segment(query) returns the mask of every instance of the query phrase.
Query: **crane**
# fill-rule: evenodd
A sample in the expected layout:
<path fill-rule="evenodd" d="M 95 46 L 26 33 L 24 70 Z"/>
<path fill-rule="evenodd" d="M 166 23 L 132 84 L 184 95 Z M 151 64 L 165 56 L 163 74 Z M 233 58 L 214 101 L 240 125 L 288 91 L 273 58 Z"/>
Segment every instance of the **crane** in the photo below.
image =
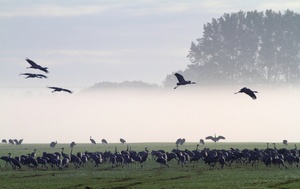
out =
<path fill-rule="evenodd" d="M 178 81 L 177 86 L 173 88 L 175 89 L 181 85 L 193 84 L 197 84 L 195 82 L 187 81 L 186 81 L 182 75 L 178 73 L 173 74 L 175 75 Z"/>
<path fill-rule="evenodd" d="M 48 77 L 42 74 L 27 73 L 22 73 L 18 75 L 24 75 L 28 76 L 24 78 L 26 79 L 31 78 L 38 78 L 43 79 L 41 78 L 46 78 Z"/>
<path fill-rule="evenodd" d="M 47 67 L 43 67 L 39 65 L 33 61 L 27 58 L 26 60 L 30 65 L 31 66 L 26 68 L 38 69 L 45 72 L 46 73 L 48 73 L 48 68 Z"/>
<path fill-rule="evenodd" d="M 254 100 L 257 98 L 255 94 L 255 93 L 259 93 L 257 91 L 253 91 L 250 89 L 245 87 L 241 89 L 240 90 L 240 91 L 233 94 L 244 93 L 248 95 Z"/>
<path fill-rule="evenodd" d="M 216 133 L 215 136 L 208 136 L 204 139 L 208 140 L 209 139 L 215 142 L 215 143 L 221 139 L 225 139 L 225 137 L 220 135 L 221 136 L 216 137 Z"/>
<path fill-rule="evenodd" d="M 47 88 L 53 89 L 52 93 L 55 92 L 63 92 L 61 91 L 67 92 L 71 94 L 73 92 L 71 91 L 70 90 L 58 87 L 49 87 Z"/>

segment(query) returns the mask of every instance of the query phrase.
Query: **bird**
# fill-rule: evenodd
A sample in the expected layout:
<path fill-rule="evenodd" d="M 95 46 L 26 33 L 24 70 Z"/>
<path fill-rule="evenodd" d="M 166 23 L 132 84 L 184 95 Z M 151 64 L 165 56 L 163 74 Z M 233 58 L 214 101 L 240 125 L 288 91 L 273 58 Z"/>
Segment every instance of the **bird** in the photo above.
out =
<path fill-rule="evenodd" d="M 105 139 L 103 139 L 101 140 L 102 144 L 108 144 L 107 140 Z"/>
<path fill-rule="evenodd" d="M 127 141 L 122 138 L 120 138 L 120 141 L 122 144 L 127 143 L 125 142 Z"/>
<path fill-rule="evenodd" d="M 75 141 L 71 142 L 70 147 L 71 148 L 72 148 L 77 144 L 74 142 Z"/>
<path fill-rule="evenodd" d="M 180 144 L 182 139 L 180 138 L 178 138 L 175 143 L 177 145 L 179 145 Z"/>
<path fill-rule="evenodd" d="M 204 139 L 208 140 L 209 139 L 215 142 L 215 143 L 221 139 L 225 139 L 225 137 L 220 135 L 221 136 L 216 137 L 216 133 L 214 137 L 212 136 L 208 136 Z"/>
<path fill-rule="evenodd" d="M 182 145 L 184 144 L 186 140 L 184 139 L 186 138 L 182 138 L 179 144 Z"/>
<path fill-rule="evenodd" d="M 48 77 L 42 74 L 27 73 L 22 73 L 20 74 L 19 73 L 19 77 L 21 75 L 25 75 L 28 76 L 24 78 L 26 79 L 31 78 L 38 78 L 43 79 L 41 78 L 46 78 Z"/>
<path fill-rule="evenodd" d="M 187 81 L 186 81 L 182 75 L 178 73 L 173 74 L 175 75 L 179 83 L 178 82 L 176 87 L 173 88 L 175 89 L 181 85 L 192 84 L 197 84 L 195 82 Z"/>
<path fill-rule="evenodd" d="M 50 147 L 53 148 L 56 146 L 57 142 L 57 141 L 54 142 L 53 140 L 50 144 Z"/>
<path fill-rule="evenodd" d="M 92 144 L 96 144 L 96 141 L 93 139 L 92 138 L 90 135 L 90 140 Z"/>
<path fill-rule="evenodd" d="M 8 140 L 9 144 L 14 145 L 15 145 L 15 144 L 14 140 L 10 139 L 9 138 L 9 142 Z"/>
<path fill-rule="evenodd" d="M 21 145 L 23 141 L 23 139 L 21 139 L 17 142 L 16 143 L 17 145 Z"/>
<path fill-rule="evenodd" d="M 241 89 L 240 90 L 240 91 L 233 94 L 244 93 L 248 95 L 254 100 L 257 98 L 255 94 L 253 93 L 259 93 L 257 91 L 253 91 L 250 89 L 245 87 Z"/>
<path fill-rule="evenodd" d="M 203 139 L 200 139 L 199 143 L 200 141 L 200 144 L 204 145 L 205 143 Z"/>
<path fill-rule="evenodd" d="M 48 73 L 49 72 L 47 67 L 43 67 L 39 65 L 33 61 L 27 58 L 26 61 L 32 66 L 26 68 L 38 69 L 45 72 L 46 73 Z"/>
<path fill-rule="evenodd" d="M 64 91 L 69 93 L 72 94 L 72 90 L 71 92 L 70 90 L 58 87 L 49 87 L 48 85 L 48 88 L 53 89 L 52 93 L 55 92 L 59 92 Z"/>
<path fill-rule="evenodd" d="M 36 152 L 37 150 L 35 148 L 34 151 L 29 155 L 34 158 L 36 157 Z"/>
<path fill-rule="evenodd" d="M 283 144 L 286 145 L 288 144 L 288 141 L 287 140 L 283 140 Z"/>

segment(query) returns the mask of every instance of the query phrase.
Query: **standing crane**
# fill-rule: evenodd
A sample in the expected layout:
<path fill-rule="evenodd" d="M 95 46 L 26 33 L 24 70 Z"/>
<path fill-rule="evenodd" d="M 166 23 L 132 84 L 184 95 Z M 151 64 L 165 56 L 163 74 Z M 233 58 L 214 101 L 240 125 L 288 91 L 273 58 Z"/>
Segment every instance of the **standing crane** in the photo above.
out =
<path fill-rule="evenodd" d="M 259 93 L 257 91 L 253 91 L 250 89 L 245 87 L 241 89 L 240 90 L 240 91 L 233 94 L 244 93 L 248 95 L 254 100 L 257 98 L 255 94 L 255 93 Z"/>
<path fill-rule="evenodd" d="M 76 144 L 75 142 L 74 142 L 75 141 L 71 142 L 70 147 L 72 150 L 73 148 Z"/>
<path fill-rule="evenodd" d="M 195 82 L 187 81 L 186 81 L 182 75 L 178 73 L 173 74 L 175 75 L 178 81 L 177 86 L 173 88 L 175 89 L 181 85 L 193 84 L 197 84 Z"/>
<path fill-rule="evenodd" d="M 96 141 L 93 139 L 92 138 L 90 135 L 90 140 L 92 144 L 96 144 Z"/>

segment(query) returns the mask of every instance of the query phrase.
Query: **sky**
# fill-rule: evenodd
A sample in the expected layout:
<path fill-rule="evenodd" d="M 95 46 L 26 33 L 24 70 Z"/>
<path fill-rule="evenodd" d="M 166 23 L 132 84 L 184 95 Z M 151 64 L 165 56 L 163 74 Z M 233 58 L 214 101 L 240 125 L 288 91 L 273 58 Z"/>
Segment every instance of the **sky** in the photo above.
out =
<path fill-rule="evenodd" d="M 47 1 L 34 1 L 0 0 L 0 103 L 0 126 L 6 129 L 1 131 L 0 138 L 24 138 L 24 142 L 41 142 L 46 143 L 56 139 L 60 142 L 69 142 L 74 140 L 80 142 L 88 142 L 91 135 L 97 140 L 104 138 L 116 143 L 121 136 L 132 142 L 160 142 L 175 141 L 179 137 L 184 137 L 187 141 L 196 142 L 201 138 L 216 133 L 227 135 L 226 141 L 280 141 L 284 139 L 298 142 L 299 136 L 295 135 L 295 131 L 299 132 L 297 125 L 300 121 L 294 113 L 298 108 L 293 106 L 300 101 L 296 99 L 288 101 L 280 90 L 275 94 L 269 88 L 267 93 L 270 97 L 263 96 L 264 102 L 260 99 L 254 102 L 245 97 L 232 95 L 239 87 L 227 89 L 228 97 L 221 95 L 219 91 L 223 89 L 194 90 L 190 87 L 177 89 L 181 91 L 146 92 L 121 91 L 87 96 L 81 94 L 82 89 L 88 88 L 98 82 L 142 81 L 161 85 L 167 74 L 186 69 L 189 62 L 187 56 L 192 41 L 202 37 L 203 25 L 224 14 L 233 12 L 271 9 L 277 11 L 292 10 L 300 13 L 300 2 L 296 0 L 203 0 L 199 1 L 191 0 L 180 1 L 154 0 L 117 0 L 85 1 L 81 0 Z M 29 65 L 24 59 L 29 58 L 41 65 L 49 68 L 48 79 L 26 79 L 18 74 L 27 72 L 40 73 L 39 71 L 26 69 Z M 275 97 L 277 97 L 278 110 L 262 117 L 255 109 L 262 110 L 265 105 L 270 107 Z M 75 92 L 71 95 L 62 93 L 54 94 L 45 86 L 55 86 L 67 88 Z M 280 128 L 290 125 L 291 131 L 285 136 L 281 136 Z M 250 104 L 251 113 L 245 112 L 245 108 L 239 106 L 238 102 Z M 296 97 L 300 91 L 288 89 L 289 97 Z M 263 127 L 262 123 L 267 125 L 263 133 L 257 131 Z M 273 120 L 274 116 L 269 115 L 281 115 L 280 120 Z M 247 129 L 252 132 L 251 136 L 242 133 Z M 233 121 L 236 112 L 244 112 Z M 236 108 L 227 109 L 231 104 Z M 182 115 L 181 109 L 188 111 Z M 274 132 L 270 138 L 264 137 Z M 223 124 L 217 124 L 220 119 Z"/>

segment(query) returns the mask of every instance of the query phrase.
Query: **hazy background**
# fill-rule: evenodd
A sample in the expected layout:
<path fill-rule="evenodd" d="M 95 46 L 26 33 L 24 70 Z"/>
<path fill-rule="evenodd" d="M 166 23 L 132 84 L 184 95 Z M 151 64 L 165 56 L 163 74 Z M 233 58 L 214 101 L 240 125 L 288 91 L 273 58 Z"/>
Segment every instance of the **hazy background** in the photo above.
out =
<path fill-rule="evenodd" d="M 118 142 L 121 136 L 129 142 L 175 142 L 178 137 L 185 138 L 187 142 L 197 142 L 201 138 L 215 134 L 225 136 L 227 142 L 238 141 L 281 141 L 286 138 L 289 142 L 299 140 L 299 127 L 300 119 L 298 115 L 300 109 L 299 88 L 276 88 L 261 86 L 248 86 L 260 92 L 256 101 L 243 94 L 232 95 L 243 86 L 201 87 L 201 83 L 197 85 L 181 87 L 177 89 L 132 90 L 107 90 L 88 94 L 83 90 L 99 82 L 106 81 L 117 82 L 137 80 L 161 85 L 167 74 L 186 68 L 189 62 L 187 58 L 191 42 L 202 36 L 202 25 L 226 13 L 253 10 L 263 11 L 267 9 L 282 11 L 289 9 L 299 13 L 300 1 L 294 0 L 238 1 L 234 0 L 198 1 L 41 1 L 22 1 L 0 0 L 0 122 L 1 128 L 0 139 L 23 138 L 25 143 L 38 142 L 50 142 L 56 139 L 59 143 L 66 142 L 88 142 L 91 135 L 98 143 L 103 137 L 110 142 Z M 35 70 L 26 70 L 28 65 L 24 58 L 29 58 L 49 68 L 48 79 L 26 79 L 18 75 L 22 72 L 42 73 Z M 54 94 L 45 86 L 56 86 L 68 88 L 74 91 L 74 94 L 60 93 Z"/>
<path fill-rule="evenodd" d="M 24 142 L 48 142 L 54 140 L 61 142 L 89 142 L 90 135 L 99 143 L 103 137 L 109 142 L 119 142 L 120 136 L 129 142 L 175 142 L 177 138 L 185 138 L 187 142 L 198 142 L 200 138 L 215 134 L 225 136 L 227 142 L 280 142 L 284 139 L 290 141 L 299 141 L 299 131 L 300 91 L 293 89 L 269 89 L 256 86 L 259 91 L 257 100 L 253 100 L 245 94 L 232 94 L 238 90 L 234 87 L 207 87 L 203 88 L 187 86 L 175 90 L 171 89 L 122 90 L 114 89 L 87 94 L 83 93 L 71 95 L 67 93 L 32 95 L 17 97 L 2 97 L 1 114 L 1 138 L 24 138 Z"/>

